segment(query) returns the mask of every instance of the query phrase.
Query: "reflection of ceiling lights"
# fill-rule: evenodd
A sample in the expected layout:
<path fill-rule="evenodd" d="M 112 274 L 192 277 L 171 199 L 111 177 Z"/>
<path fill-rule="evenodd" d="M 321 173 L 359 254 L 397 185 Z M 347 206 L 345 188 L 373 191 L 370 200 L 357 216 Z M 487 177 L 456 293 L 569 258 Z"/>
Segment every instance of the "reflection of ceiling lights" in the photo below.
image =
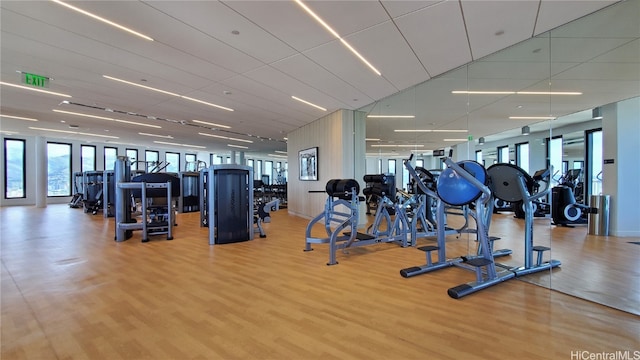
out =
<path fill-rule="evenodd" d="M 367 115 L 367 118 L 415 118 L 415 115 Z"/>
<path fill-rule="evenodd" d="M 0 114 L 0 117 L 3 118 L 8 118 L 21 120 L 30 121 L 34 121 L 34 122 L 38 121 L 37 119 L 33 118 L 23 117 L 10 115 Z"/>
<path fill-rule="evenodd" d="M 71 95 L 64 94 L 50 91 L 44 90 L 38 88 L 34 88 L 15 84 L 3 82 L 4 81 L 0 81 L 0 85 L 3 85 L 18 88 L 32 91 L 39 92 L 47 94 L 71 98 Z"/>
<path fill-rule="evenodd" d="M 268 156 L 276 157 L 281 158 L 286 158 L 288 157 L 284 155 L 274 154 L 268 154 Z"/>
<path fill-rule="evenodd" d="M 451 92 L 453 94 L 462 94 L 485 95 L 514 95 L 512 94 L 521 95 L 582 95 L 582 92 L 548 92 L 542 91 L 538 92 L 532 91 L 476 91 L 460 90 L 456 90 Z"/>
<path fill-rule="evenodd" d="M 367 138 L 364 140 L 369 141 L 379 141 L 382 139 L 378 138 Z"/>
<path fill-rule="evenodd" d="M 557 117 L 549 116 L 510 116 L 509 119 L 520 120 L 555 120 L 556 118 Z"/>
<path fill-rule="evenodd" d="M 321 110 L 323 111 L 327 111 L 327 109 L 312 103 L 302 99 L 295 96 L 291 96 L 293 99 L 311 106 Z"/>
<path fill-rule="evenodd" d="M 295 0 L 302 8 L 335 37 L 340 40 L 342 44 L 346 47 L 374 72 L 381 77 L 381 73 L 359 53 L 345 40 L 334 30 L 321 18 L 316 14 L 300 0 Z"/>
<path fill-rule="evenodd" d="M 448 129 L 421 129 L 411 130 L 401 129 L 397 129 L 393 131 L 396 132 L 408 132 L 406 133 L 422 132 L 426 133 L 430 132 L 437 133 L 451 132 L 458 133 L 464 133 L 468 132 L 468 130 L 460 129 L 455 130 L 451 129 L 447 130 Z"/>
<path fill-rule="evenodd" d="M 461 139 L 450 138 L 446 139 L 443 139 L 443 141 L 448 142 L 465 142 L 469 140 L 467 139 Z"/>
<path fill-rule="evenodd" d="M 424 147 L 424 145 L 422 144 L 373 144 L 375 145 L 371 145 L 371 147 Z"/>
<path fill-rule="evenodd" d="M 50 0 L 58 4 L 66 7 L 70 9 L 105 23 L 145 39 L 151 41 L 155 41 L 150 37 L 145 35 L 111 21 L 89 12 L 68 4 L 58 0 Z"/>

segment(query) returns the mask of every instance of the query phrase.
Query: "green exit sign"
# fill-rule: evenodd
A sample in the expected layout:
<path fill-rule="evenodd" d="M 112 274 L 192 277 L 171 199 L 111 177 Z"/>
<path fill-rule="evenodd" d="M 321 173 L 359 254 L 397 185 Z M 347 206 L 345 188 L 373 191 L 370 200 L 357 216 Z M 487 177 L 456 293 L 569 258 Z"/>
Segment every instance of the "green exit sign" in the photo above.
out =
<path fill-rule="evenodd" d="M 36 87 L 44 88 L 48 88 L 49 86 L 49 77 L 33 74 L 23 72 L 22 75 L 22 80 L 23 84 L 25 84 Z"/>

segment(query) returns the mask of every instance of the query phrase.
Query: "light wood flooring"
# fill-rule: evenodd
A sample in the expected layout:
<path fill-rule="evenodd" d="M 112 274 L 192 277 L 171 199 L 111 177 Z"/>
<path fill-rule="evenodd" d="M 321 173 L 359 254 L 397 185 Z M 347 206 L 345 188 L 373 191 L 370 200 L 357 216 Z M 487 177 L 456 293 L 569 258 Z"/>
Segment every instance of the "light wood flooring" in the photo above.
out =
<path fill-rule="evenodd" d="M 640 351 L 640 333 L 638 264 L 640 246 L 627 243 L 638 239 L 587 236 L 586 229 L 556 229 L 538 220 L 536 227 L 536 245 L 548 245 L 553 232 L 552 257 L 562 261 L 562 268 L 525 281 L 511 280 L 459 300 L 450 299 L 445 290 L 473 279 L 472 272 L 451 268 L 409 279 L 400 278 L 399 269 L 424 263 L 424 254 L 415 249 L 383 244 L 353 249 L 348 254 L 338 253 L 339 265 L 327 266 L 328 250 L 325 245 L 314 245 L 315 251 L 303 252 L 306 220 L 287 214 L 285 209 L 272 214 L 272 223 L 266 224 L 267 238 L 235 244 L 208 246 L 208 229 L 198 227 L 199 213 L 179 214 L 173 241 L 166 241 L 163 235 L 141 244 L 139 232 L 123 243 L 114 242 L 114 219 L 104 219 L 64 205 L 50 205 L 46 208 L 20 207 L 0 208 L 1 244 L 1 359 L 476 359 L 576 359 L 571 355 L 623 351 Z M 503 238 L 496 247 L 512 247 L 515 255 L 503 261 L 521 263 L 522 224 L 507 214 L 494 216 L 491 233 Z M 451 254 L 461 253 L 475 246 L 470 239 L 450 237 Z"/>

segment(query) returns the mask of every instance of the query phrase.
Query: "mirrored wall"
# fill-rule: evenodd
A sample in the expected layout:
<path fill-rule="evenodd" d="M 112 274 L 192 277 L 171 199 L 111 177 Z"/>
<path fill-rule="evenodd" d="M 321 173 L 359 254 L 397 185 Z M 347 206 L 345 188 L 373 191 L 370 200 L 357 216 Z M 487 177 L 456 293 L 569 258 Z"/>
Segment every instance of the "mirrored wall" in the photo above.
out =
<path fill-rule="evenodd" d="M 548 183 L 540 181 L 540 191 L 563 184 L 570 185 L 574 201 L 586 203 L 590 195 L 602 194 L 603 164 L 602 106 L 640 96 L 640 27 L 636 16 L 640 13 L 640 0 L 616 3 L 597 12 L 537 36 L 447 73 L 435 76 L 428 81 L 360 109 L 367 114 L 367 173 L 395 173 L 397 188 L 406 189 L 408 173 L 403 174 L 402 160 L 414 154 L 413 165 L 435 170 L 443 168 L 441 151 L 456 160 L 476 160 L 487 168 L 498 163 L 511 163 L 531 175 L 549 169 Z M 544 258 L 557 257 L 562 263 L 561 268 L 525 276 L 522 280 L 627 311 L 634 311 L 620 299 L 626 296 L 599 296 L 608 289 L 592 290 L 586 276 L 597 278 L 604 276 L 600 267 L 585 265 L 576 251 L 593 238 L 587 237 L 586 225 L 580 221 L 555 224 L 551 212 L 552 192 L 542 198 L 533 221 L 533 245 L 551 248 Z M 514 216 L 514 209 L 500 203 L 506 208 L 495 210 L 489 234 L 503 239 L 500 245 L 512 247 L 514 255 L 499 260 L 508 266 L 518 266 L 523 262 L 524 220 Z M 470 253 L 475 246 L 474 240 L 469 236 L 468 246 Z M 625 279 L 616 279 L 615 284 L 624 284 Z"/>

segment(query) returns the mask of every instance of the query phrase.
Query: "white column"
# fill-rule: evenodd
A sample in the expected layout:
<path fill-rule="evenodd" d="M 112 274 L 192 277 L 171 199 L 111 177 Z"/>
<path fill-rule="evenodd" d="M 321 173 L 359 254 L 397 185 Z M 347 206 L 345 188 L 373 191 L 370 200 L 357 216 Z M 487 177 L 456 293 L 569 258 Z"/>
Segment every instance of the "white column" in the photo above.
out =
<path fill-rule="evenodd" d="M 245 160 L 245 153 L 244 151 L 240 151 L 239 153 L 239 157 L 238 164 L 242 165 L 246 165 Z"/>
<path fill-rule="evenodd" d="M 47 148 L 46 139 L 38 135 L 35 139 L 35 157 L 36 169 L 35 173 L 36 179 L 35 203 L 37 208 L 43 208 L 47 206 L 48 173 L 47 160 Z"/>
<path fill-rule="evenodd" d="M 231 164 L 237 164 L 236 157 L 236 152 L 231 150 L 230 155 Z"/>
<path fill-rule="evenodd" d="M 604 106 L 602 123 L 603 131 L 603 195 L 611 195 L 610 218 L 610 234 L 616 236 L 640 236 L 640 206 L 640 188 L 638 184 L 638 169 L 640 169 L 640 157 L 638 157 L 638 138 L 640 138 L 640 97 L 635 98 Z"/>

